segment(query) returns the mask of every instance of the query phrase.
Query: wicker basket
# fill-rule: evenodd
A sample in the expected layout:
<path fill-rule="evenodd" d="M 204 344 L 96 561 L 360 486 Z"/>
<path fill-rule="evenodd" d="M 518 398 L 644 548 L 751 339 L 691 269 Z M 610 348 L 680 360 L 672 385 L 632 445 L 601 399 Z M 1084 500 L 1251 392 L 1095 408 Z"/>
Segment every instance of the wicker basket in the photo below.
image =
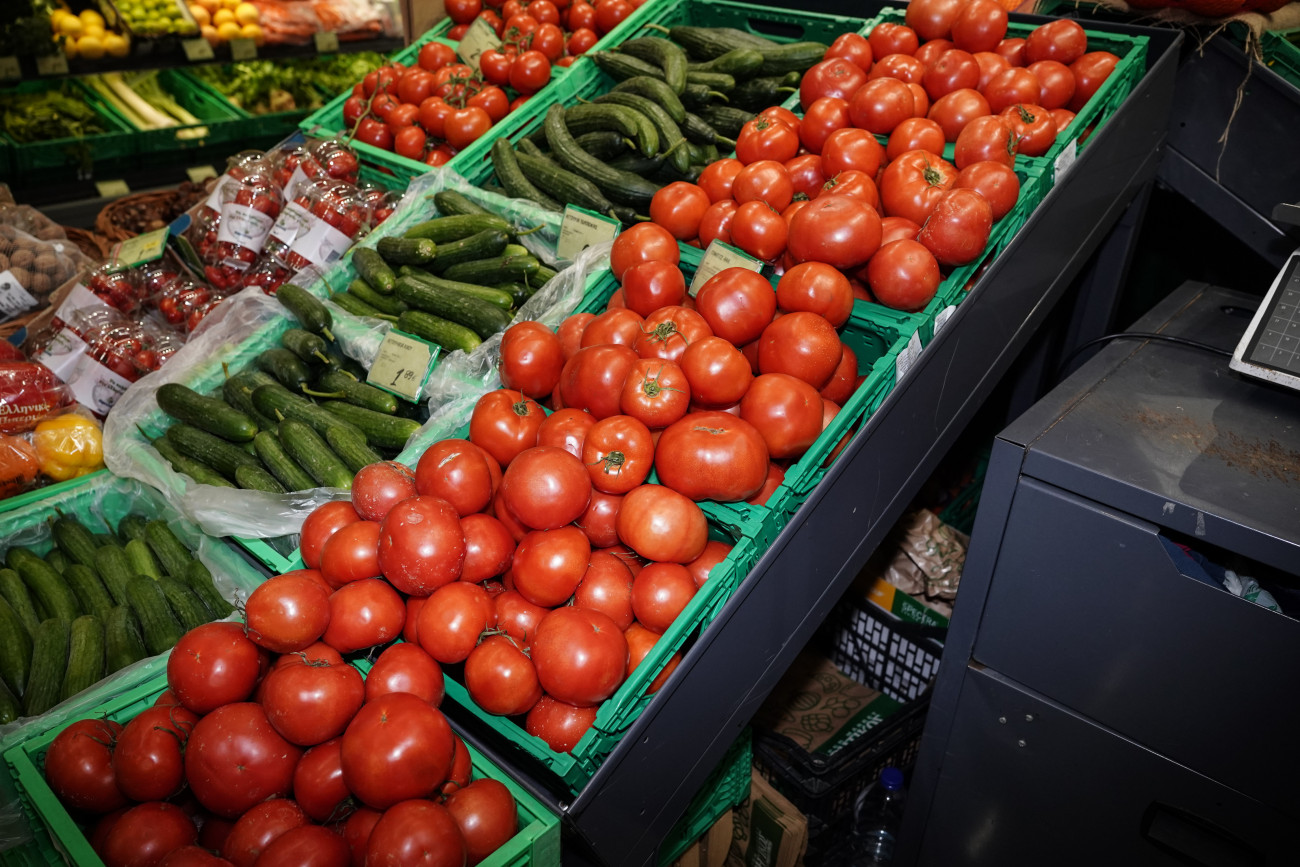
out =
<path fill-rule="evenodd" d="M 114 218 L 142 204 L 156 206 L 163 215 L 163 224 L 168 223 L 183 211 L 184 198 L 181 193 L 174 190 L 137 193 L 119 198 L 105 206 L 96 217 L 95 230 L 112 244 L 126 240 L 140 233 L 126 230 L 118 226 Z"/>
<path fill-rule="evenodd" d="M 75 227 L 63 226 L 64 231 L 69 241 L 73 243 L 88 257 L 97 263 L 101 262 L 107 259 L 114 243 L 98 233 L 88 230 Z"/>

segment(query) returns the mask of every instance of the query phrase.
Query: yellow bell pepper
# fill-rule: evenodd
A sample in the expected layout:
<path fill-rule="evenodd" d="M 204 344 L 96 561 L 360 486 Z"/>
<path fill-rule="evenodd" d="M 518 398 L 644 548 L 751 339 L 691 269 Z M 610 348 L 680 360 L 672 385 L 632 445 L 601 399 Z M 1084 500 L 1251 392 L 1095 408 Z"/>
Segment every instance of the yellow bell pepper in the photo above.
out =
<path fill-rule="evenodd" d="M 102 431 L 97 423 L 79 415 L 70 413 L 40 422 L 33 431 L 33 442 L 41 472 L 57 481 L 64 481 L 93 472 L 103 467 Z"/>

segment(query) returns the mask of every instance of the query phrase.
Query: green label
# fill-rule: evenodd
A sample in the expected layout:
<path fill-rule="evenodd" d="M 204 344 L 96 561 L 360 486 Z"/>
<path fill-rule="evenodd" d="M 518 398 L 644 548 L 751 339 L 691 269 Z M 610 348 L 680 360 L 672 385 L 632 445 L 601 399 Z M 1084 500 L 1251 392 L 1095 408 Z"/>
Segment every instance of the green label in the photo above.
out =
<path fill-rule="evenodd" d="M 825 755 L 834 755 L 844 747 L 852 745 L 868 732 L 882 724 L 900 708 L 901 704 L 888 696 L 881 694 L 867 705 L 856 712 L 851 718 L 835 735 L 817 748 L 816 752 Z"/>
<path fill-rule="evenodd" d="M 119 243 L 113 251 L 113 257 L 116 262 L 133 267 L 148 262 L 154 261 L 162 257 L 169 234 L 169 228 L 164 228 L 136 236 Z"/>
<path fill-rule="evenodd" d="M 744 859 L 747 867 L 775 867 L 786 831 L 779 819 L 779 815 L 767 801 L 757 799 L 751 805 L 750 836 Z"/>
<path fill-rule="evenodd" d="M 214 59 L 214 52 L 211 44 L 204 38 L 181 40 L 182 48 L 189 62 L 200 62 Z"/>
<path fill-rule="evenodd" d="M 229 41 L 232 60 L 237 61 L 244 61 L 256 59 L 258 55 L 257 48 L 255 41 L 251 39 L 241 38 L 236 38 Z"/>
<path fill-rule="evenodd" d="M 412 402 L 417 402 L 440 351 L 440 347 L 413 335 L 392 328 L 384 338 L 367 378 L 368 383 Z"/>
<path fill-rule="evenodd" d="M 618 221 L 589 210 L 566 204 L 563 216 L 557 246 L 557 256 L 561 259 L 573 260 L 583 250 L 590 246 L 612 240 L 619 234 L 620 225 Z"/>
<path fill-rule="evenodd" d="M 318 31 L 313 36 L 316 51 L 323 54 L 330 53 L 337 53 L 339 50 L 339 38 L 337 33 L 332 31 Z"/>
<path fill-rule="evenodd" d="M 735 247 L 715 239 L 709 245 L 689 286 L 689 293 L 693 298 L 706 281 L 721 271 L 733 267 L 740 267 L 756 272 L 761 272 L 763 263 Z"/>

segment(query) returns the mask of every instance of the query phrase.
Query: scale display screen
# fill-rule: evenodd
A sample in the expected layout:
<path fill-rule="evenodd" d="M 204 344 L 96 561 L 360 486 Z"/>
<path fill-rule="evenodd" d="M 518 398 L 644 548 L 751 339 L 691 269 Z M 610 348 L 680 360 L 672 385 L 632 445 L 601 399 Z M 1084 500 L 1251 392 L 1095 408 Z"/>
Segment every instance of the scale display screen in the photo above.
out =
<path fill-rule="evenodd" d="M 1291 256 L 1265 297 L 1238 345 L 1230 365 L 1235 370 L 1300 390 L 1300 252 Z"/>

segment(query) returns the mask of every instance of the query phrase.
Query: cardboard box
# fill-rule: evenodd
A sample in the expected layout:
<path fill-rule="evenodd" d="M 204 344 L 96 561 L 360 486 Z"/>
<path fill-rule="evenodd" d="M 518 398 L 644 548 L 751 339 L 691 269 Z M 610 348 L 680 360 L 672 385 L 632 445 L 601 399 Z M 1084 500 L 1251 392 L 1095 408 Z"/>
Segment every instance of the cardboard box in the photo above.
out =
<path fill-rule="evenodd" d="M 727 859 L 727 867 L 797 867 L 802 863 L 808 840 L 808 825 L 806 817 L 788 800 L 778 792 L 756 770 L 752 772 L 750 797 L 734 810 L 734 831 L 732 843 Z"/>
<path fill-rule="evenodd" d="M 694 843 L 674 861 L 672 867 L 723 867 L 727 860 L 734 833 L 734 811 L 728 810 Z"/>

